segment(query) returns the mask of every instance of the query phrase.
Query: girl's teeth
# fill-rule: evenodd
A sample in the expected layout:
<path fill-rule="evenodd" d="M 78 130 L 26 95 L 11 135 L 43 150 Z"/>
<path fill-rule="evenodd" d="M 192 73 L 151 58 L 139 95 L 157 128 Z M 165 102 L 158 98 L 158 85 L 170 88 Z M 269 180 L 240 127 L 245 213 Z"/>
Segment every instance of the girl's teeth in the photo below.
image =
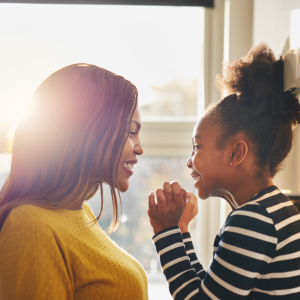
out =
<path fill-rule="evenodd" d="M 194 179 L 194 181 L 196 181 L 200 180 L 201 176 L 196 176 L 198 177 L 193 177 Z"/>
<path fill-rule="evenodd" d="M 125 163 L 123 164 L 126 168 L 130 169 L 134 169 L 133 168 L 134 165 L 129 163 Z"/>

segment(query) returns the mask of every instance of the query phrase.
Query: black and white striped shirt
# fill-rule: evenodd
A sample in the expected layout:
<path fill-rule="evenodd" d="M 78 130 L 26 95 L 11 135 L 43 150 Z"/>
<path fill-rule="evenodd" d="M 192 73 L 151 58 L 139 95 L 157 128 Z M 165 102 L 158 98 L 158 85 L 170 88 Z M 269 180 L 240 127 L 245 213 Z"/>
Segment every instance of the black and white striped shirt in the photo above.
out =
<path fill-rule="evenodd" d="M 175 300 L 212 299 L 282 299 L 288 300 L 300 299 L 300 214 L 288 197 L 282 194 L 275 186 L 271 186 L 259 193 L 243 205 L 231 212 L 216 238 L 214 244 L 213 261 L 206 272 L 197 259 L 189 232 L 181 234 L 179 227 L 169 228 L 156 234 L 153 238 L 163 271 L 169 284 L 170 292 Z"/>

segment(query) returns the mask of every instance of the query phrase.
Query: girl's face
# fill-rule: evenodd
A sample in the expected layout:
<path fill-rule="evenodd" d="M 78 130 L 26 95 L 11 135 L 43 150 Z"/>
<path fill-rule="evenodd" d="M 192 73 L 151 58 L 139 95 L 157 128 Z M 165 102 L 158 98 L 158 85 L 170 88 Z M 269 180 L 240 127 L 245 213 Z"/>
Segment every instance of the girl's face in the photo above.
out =
<path fill-rule="evenodd" d="M 201 199 L 205 199 L 211 196 L 218 196 L 220 192 L 223 188 L 226 171 L 225 158 L 225 150 L 218 150 L 216 146 L 216 141 L 218 134 L 218 127 L 210 124 L 208 116 L 208 118 L 200 120 L 195 126 L 192 139 L 193 149 L 186 165 L 191 169 L 191 175 L 195 182 L 195 186 L 198 191 L 198 195 Z"/>
<path fill-rule="evenodd" d="M 143 149 L 140 140 L 141 116 L 138 106 L 134 113 L 131 121 L 128 125 L 129 134 L 127 138 L 123 149 L 121 155 L 120 161 L 118 167 L 118 178 L 119 190 L 124 193 L 129 187 L 129 179 L 133 174 L 133 169 L 134 165 L 138 162 L 137 155 L 143 155 Z M 102 175 L 105 182 L 108 182 L 109 166 L 109 162 L 113 143 L 110 144 L 106 152 L 103 164 Z M 114 138 L 113 136 L 112 140 L 113 142 Z"/>

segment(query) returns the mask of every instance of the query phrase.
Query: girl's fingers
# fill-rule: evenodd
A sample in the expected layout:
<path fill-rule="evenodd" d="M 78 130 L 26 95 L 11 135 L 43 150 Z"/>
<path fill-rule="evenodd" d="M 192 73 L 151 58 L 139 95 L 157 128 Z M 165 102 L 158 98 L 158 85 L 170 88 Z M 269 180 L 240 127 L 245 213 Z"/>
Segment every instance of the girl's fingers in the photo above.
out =
<path fill-rule="evenodd" d="M 187 201 L 187 195 L 186 190 L 182 189 L 181 188 L 181 192 L 182 198 L 184 202 L 185 205 Z"/>
<path fill-rule="evenodd" d="M 163 190 L 166 200 L 166 206 L 170 206 L 171 205 L 173 201 L 172 196 L 172 188 L 170 183 L 168 182 L 164 182 L 163 185 Z"/>
<path fill-rule="evenodd" d="M 153 192 L 151 191 L 148 197 L 149 205 L 149 209 L 148 213 L 150 217 L 150 215 L 151 213 L 151 216 L 156 215 L 157 206 L 155 202 L 155 196 Z"/>
<path fill-rule="evenodd" d="M 172 188 L 172 190 L 173 200 L 177 207 L 182 208 L 180 207 L 185 207 L 186 197 L 186 191 L 182 189 L 180 185 L 176 182 L 172 182 L 171 186 Z"/>
<path fill-rule="evenodd" d="M 197 198 L 194 193 L 188 191 L 186 192 L 187 198 L 188 201 L 192 199 L 195 200 L 197 200 Z"/>
<path fill-rule="evenodd" d="M 157 212 L 160 213 L 165 211 L 166 205 L 166 198 L 162 189 L 158 189 L 156 190 L 157 204 Z"/>

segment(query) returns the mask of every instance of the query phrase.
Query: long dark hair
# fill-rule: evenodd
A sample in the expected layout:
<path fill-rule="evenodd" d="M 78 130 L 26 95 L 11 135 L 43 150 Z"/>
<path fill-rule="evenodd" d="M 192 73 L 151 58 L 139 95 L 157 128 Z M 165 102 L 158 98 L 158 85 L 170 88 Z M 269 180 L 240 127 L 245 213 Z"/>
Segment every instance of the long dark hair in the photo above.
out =
<path fill-rule="evenodd" d="M 117 180 L 117 168 L 127 135 L 127 125 L 136 109 L 138 94 L 136 87 L 130 82 L 122 77 L 97 66 L 85 64 L 74 64 L 63 68 L 53 73 L 38 87 L 33 96 L 29 112 L 25 115 L 16 128 L 12 144 L 12 160 L 10 174 L 0 193 L 0 230 L 11 209 L 24 204 L 32 204 L 50 209 L 66 208 L 72 203 L 72 199 L 84 198 L 88 199 L 92 197 L 100 186 L 101 202 L 101 209 L 97 219 L 99 219 L 103 208 L 103 177 L 101 173 L 105 154 L 113 136 L 115 136 L 109 161 L 109 182 L 113 206 L 113 217 L 110 228 L 110 232 L 116 230 L 118 223 L 118 197 L 122 206 Z M 95 167 L 95 157 L 100 144 L 103 148 L 99 165 Z M 93 167 L 99 170 L 97 177 L 91 179 Z M 92 181 L 94 187 L 91 191 L 87 190 Z"/>

